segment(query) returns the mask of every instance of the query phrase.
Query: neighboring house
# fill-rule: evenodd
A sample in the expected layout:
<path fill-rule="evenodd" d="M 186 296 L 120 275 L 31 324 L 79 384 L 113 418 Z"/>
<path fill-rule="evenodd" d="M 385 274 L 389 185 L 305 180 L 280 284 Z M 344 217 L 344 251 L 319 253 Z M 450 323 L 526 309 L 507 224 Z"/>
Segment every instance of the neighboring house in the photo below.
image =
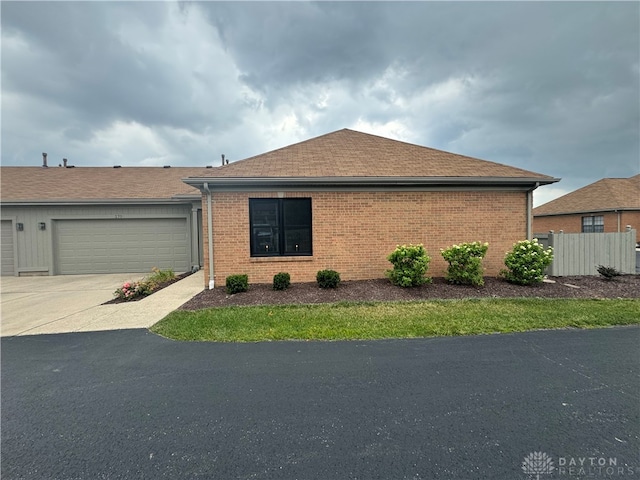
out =
<path fill-rule="evenodd" d="M 1 257 L 2 275 L 43 275 L 150 272 L 152 267 L 171 268 L 177 272 L 188 271 L 201 263 L 201 196 L 199 191 L 183 183 L 181 178 L 205 173 L 205 168 L 120 167 L 1 167 Z"/>
<path fill-rule="evenodd" d="M 504 165 L 344 129 L 195 175 L 184 182 L 202 191 L 205 283 L 210 287 L 223 284 L 227 275 L 247 273 L 251 283 L 270 283 L 274 274 L 282 271 L 290 273 L 294 282 L 314 281 L 318 270 L 336 269 L 345 280 L 382 278 L 391 265 L 385 258 L 398 244 L 423 243 L 432 259 L 429 273 L 436 276 L 444 275 L 446 266 L 439 249 L 461 242 L 482 241 L 491 244 L 484 262 L 486 275 L 496 275 L 503 266 L 504 253 L 517 241 L 531 237 L 532 191 L 539 186 L 558 182 L 556 178 Z"/>
<path fill-rule="evenodd" d="M 533 223 L 535 233 L 546 233 L 553 229 L 555 232 L 574 233 L 625 232 L 627 225 L 640 232 L 640 174 L 629 178 L 605 178 L 574 191 L 533 209 L 534 218 Z"/>

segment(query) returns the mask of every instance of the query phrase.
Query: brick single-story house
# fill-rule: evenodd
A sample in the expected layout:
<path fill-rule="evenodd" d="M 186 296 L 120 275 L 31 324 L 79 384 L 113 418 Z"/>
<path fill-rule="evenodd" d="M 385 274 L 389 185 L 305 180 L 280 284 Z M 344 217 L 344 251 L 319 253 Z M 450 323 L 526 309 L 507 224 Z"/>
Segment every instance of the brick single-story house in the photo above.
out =
<path fill-rule="evenodd" d="M 398 244 L 423 243 L 432 258 L 429 274 L 442 276 L 447 268 L 439 249 L 461 242 L 482 241 L 491 244 L 484 262 L 486 275 L 496 275 L 503 266 L 504 253 L 517 241 L 532 237 L 532 193 L 538 186 L 558 182 L 556 178 L 509 166 L 344 129 L 207 171 L 183 180 L 202 192 L 205 286 L 222 286 L 228 274 L 247 273 L 250 283 L 271 283 L 274 274 L 283 271 L 291 274 L 293 282 L 314 281 L 317 270 L 334 269 L 346 280 L 381 278 L 390 265 L 386 257 Z"/>
<path fill-rule="evenodd" d="M 206 168 L 118 167 L 46 167 L 0 167 L 1 192 L 1 275 L 37 275 L 150 272 L 152 267 L 170 268 L 179 273 L 201 265 L 201 193 L 183 182 L 181 178 L 203 174 Z"/>
<path fill-rule="evenodd" d="M 627 225 L 640 232 L 640 174 L 627 178 L 605 178 L 581 188 L 533 209 L 533 225 L 535 233 L 546 233 L 552 230 L 556 232 L 575 233 L 624 232 Z"/>

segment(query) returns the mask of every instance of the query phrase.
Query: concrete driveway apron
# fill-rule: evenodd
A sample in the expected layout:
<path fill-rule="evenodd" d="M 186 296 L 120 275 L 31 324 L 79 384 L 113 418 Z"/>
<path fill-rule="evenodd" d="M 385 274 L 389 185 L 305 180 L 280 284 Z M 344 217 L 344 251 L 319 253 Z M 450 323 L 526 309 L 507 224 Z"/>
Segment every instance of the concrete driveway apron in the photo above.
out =
<path fill-rule="evenodd" d="M 109 305 L 101 305 L 113 298 L 113 292 L 125 282 L 143 278 L 142 274 L 114 274 L 31 277 L 1 277 L 0 282 L 0 316 L 1 320 L 0 335 L 5 336 L 125 329 L 130 328 L 147 328 L 187 301 L 203 289 L 203 272 L 198 272 L 140 301 Z"/>

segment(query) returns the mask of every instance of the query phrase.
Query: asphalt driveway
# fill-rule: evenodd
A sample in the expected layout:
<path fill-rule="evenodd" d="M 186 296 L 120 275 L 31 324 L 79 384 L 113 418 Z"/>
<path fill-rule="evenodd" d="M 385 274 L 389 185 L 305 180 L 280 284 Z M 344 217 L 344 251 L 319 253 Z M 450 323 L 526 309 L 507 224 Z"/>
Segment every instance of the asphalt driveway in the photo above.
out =
<path fill-rule="evenodd" d="M 114 298 L 113 293 L 126 281 L 138 280 L 145 276 L 139 273 L 123 274 L 76 275 L 21 277 L 0 277 L 0 298 L 1 336 L 7 336 L 104 330 L 149 327 L 198 293 L 203 289 L 203 272 L 198 272 L 140 301 L 114 305 L 100 305 Z"/>
<path fill-rule="evenodd" d="M 337 342 L 271 342 L 248 344 L 191 343 L 170 341 L 141 330 L 2 338 L 2 457 L 2 479 L 60 479 L 200 478 L 223 479 L 532 479 L 522 468 L 524 459 L 536 451 L 548 456 L 554 469 L 539 475 L 540 480 L 575 478 L 640 478 L 640 388 L 639 327 L 587 330 L 540 331 L 520 334 L 405 340 Z M 583 473 L 568 464 L 587 462 Z"/>

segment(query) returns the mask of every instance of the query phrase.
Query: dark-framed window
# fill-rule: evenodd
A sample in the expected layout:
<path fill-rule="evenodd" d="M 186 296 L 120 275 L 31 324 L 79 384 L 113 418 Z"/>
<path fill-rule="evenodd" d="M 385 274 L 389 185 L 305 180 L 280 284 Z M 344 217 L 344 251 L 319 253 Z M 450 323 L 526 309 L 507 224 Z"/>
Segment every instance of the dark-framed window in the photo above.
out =
<path fill-rule="evenodd" d="M 604 232 L 604 216 L 582 216 L 582 233 L 599 233 Z"/>
<path fill-rule="evenodd" d="M 249 199 L 250 235 L 250 244 L 251 256 L 283 256 L 312 255 L 312 219 L 311 198 L 305 198 L 270 199 L 261 198 L 259 199 Z"/>

